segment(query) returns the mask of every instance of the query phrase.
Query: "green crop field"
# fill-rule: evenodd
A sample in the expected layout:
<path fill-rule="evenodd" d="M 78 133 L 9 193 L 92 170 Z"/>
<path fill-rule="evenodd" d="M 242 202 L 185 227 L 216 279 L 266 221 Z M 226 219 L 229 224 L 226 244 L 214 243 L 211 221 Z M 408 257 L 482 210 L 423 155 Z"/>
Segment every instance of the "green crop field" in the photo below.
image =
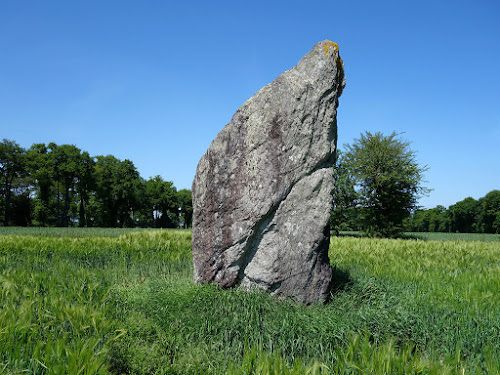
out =
<path fill-rule="evenodd" d="M 20 229 L 0 228 L 0 374 L 484 374 L 500 374 L 500 243 L 474 240 L 431 241 L 418 239 L 390 240 L 347 237 L 332 238 L 330 257 L 334 267 L 335 285 L 329 304 L 307 307 L 273 299 L 263 292 L 246 293 L 238 289 L 224 290 L 212 285 L 194 285 L 192 281 L 191 232 L 178 230 L 48 229 Z"/>

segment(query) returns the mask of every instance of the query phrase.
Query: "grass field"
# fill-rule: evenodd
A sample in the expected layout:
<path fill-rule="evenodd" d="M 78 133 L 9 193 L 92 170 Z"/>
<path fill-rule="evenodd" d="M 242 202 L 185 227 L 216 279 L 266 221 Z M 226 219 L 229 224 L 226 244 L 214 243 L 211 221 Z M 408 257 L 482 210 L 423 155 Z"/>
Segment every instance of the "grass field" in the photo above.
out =
<path fill-rule="evenodd" d="M 137 228 L 94 228 L 90 227 L 86 228 L 72 227 L 65 228 L 47 227 L 0 227 L 0 235 L 26 235 L 48 237 L 69 237 L 73 238 L 88 237 L 117 237 L 126 234 L 147 231 L 151 231 L 151 229 Z"/>
<path fill-rule="evenodd" d="M 303 307 L 288 301 L 276 301 L 264 293 L 247 293 L 237 289 L 225 291 L 212 285 L 194 285 L 192 281 L 191 236 L 189 231 L 161 230 L 140 231 L 95 229 L 80 230 L 0 228 L 0 374 L 350 374 L 500 374 L 500 247 L 498 242 L 463 241 L 386 240 L 349 237 L 332 238 L 330 257 L 335 269 L 335 288 L 331 301 L 327 305 Z"/>

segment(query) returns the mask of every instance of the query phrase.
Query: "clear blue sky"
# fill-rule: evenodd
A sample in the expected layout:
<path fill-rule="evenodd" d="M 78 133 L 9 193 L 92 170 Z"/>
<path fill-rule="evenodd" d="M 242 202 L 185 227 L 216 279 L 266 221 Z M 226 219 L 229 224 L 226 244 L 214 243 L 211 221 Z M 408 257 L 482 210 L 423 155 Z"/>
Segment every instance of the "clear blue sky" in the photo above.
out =
<path fill-rule="evenodd" d="M 347 83 L 338 109 L 339 146 L 350 143 L 364 131 L 401 132 L 417 152 L 419 162 L 430 167 L 426 174 L 427 186 L 434 191 L 419 203 L 429 208 L 440 204 L 448 206 L 469 196 L 477 199 L 493 189 L 500 189 L 500 4 L 499 0 L 483 1 L 257 1 L 29 1 L 0 1 L 0 137 L 14 140 L 26 148 L 35 143 L 73 144 L 93 155 L 111 154 L 119 158 L 132 160 L 144 179 L 159 174 L 180 188 L 190 188 L 197 163 L 213 139 L 243 102 L 285 70 L 291 68 L 319 41 L 327 39 L 337 42 L 345 64 Z"/>

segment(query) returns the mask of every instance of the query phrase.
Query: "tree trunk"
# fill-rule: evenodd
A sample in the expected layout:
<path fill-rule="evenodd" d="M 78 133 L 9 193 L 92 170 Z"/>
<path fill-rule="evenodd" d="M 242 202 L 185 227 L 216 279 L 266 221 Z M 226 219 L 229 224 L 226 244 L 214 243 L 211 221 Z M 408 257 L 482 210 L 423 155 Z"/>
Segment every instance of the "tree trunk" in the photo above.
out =
<path fill-rule="evenodd" d="M 58 179 L 57 184 L 57 195 L 56 214 L 56 226 L 60 227 L 61 226 L 61 222 L 60 203 L 60 184 Z"/>
<path fill-rule="evenodd" d="M 79 226 L 82 227 L 87 227 L 86 211 L 85 206 L 85 201 L 82 195 L 80 193 L 80 198 L 79 217 Z"/>
<path fill-rule="evenodd" d="M 65 191 L 65 200 L 64 204 L 63 221 L 63 225 L 64 227 L 68 227 L 69 225 L 69 208 L 70 204 L 69 189 L 66 184 Z"/>
<path fill-rule="evenodd" d="M 9 183 L 8 178 L 6 178 L 5 189 L 5 203 L 4 222 L 4 226 L 8 226 L 9 225 L 10 217 L 10 206 L 10 199 L 11 193 L 10 189 L 11 187 L 11 183 Z"/>

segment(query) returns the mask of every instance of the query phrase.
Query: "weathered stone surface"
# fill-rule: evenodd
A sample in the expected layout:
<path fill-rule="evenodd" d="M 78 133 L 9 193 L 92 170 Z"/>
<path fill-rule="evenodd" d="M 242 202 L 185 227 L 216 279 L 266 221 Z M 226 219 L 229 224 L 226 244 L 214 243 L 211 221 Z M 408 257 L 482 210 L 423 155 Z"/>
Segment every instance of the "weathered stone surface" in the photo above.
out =
<path fill-rule="evenodd" d="M 293 68 L 283 73 L 274 81 L 260 90 L 239 108 L 232 119 L 217 136 L 199 162 L 193 185 L 193 257 L 195 282 L 214 282 L 224 287 L 232 287 L 240 284 L 247 288 L 259 287 L 300 302 L 311 303 L 324 301 L 328 296 L 332 275 L 328 257 L 329 235 L 329 219 L 333 190 L 332 166 L 337 137 L 336 108 L 345 83 L 342 61 L 335 43 L 324 41 L 319 43 Z"/>

